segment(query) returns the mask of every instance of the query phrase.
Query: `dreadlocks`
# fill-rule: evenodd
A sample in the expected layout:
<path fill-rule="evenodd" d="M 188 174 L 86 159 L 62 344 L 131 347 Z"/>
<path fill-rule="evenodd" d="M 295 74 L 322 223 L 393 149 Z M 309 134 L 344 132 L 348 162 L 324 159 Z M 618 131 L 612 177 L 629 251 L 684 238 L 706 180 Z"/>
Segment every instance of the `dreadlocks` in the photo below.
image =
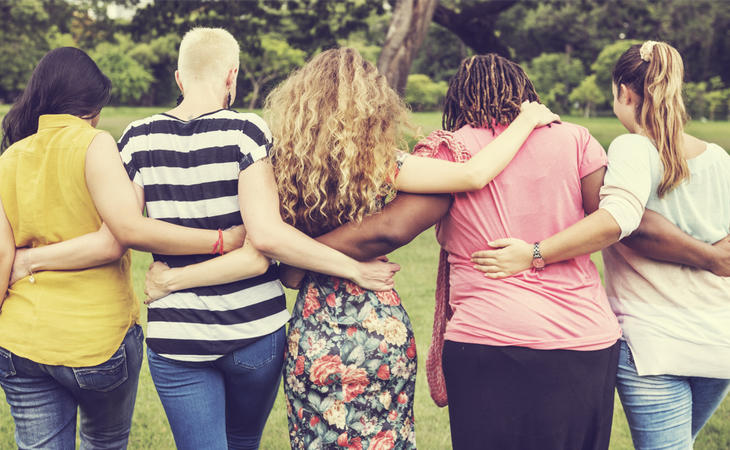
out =
<path fill-rule="evenodd" d="M 518 115 L 523 101 L 540 101 L 532 83 L 519 65 L 499 55 L 491 53 L 486 55 L 477 55 L 463 60 L 456 74 L 451 78 L 445 101 L 442 122 L 443 130 L 454 131 L 468 124 L 474 127 L 487 127 L 494 133 L 494 124 L 507 125 Z"/>

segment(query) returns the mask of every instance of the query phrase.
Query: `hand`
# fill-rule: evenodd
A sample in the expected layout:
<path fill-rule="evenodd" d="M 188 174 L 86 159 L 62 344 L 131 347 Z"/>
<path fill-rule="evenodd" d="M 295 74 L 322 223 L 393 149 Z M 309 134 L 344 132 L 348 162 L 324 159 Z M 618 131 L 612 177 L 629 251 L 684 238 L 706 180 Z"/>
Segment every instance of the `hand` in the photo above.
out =
<path fill-rule="evenodd" d="M 376 291 L 386 291 L 392 289 L 394 285 L 393 275 L 400 270 L 399 264 L 383 261 L 377 258 L 370 261 L 358 263 L 358 268 L 359 274 L 351 280 L 365 289 Z"/>
<path fill-rule="evenodd" d="M 475 264 L 474 268 L 485 273 L 486 277 L 495 279 L 507 277 L 532 267 L 533 251 L 533 245 L 529 244 L 522 240 L 511 238 L 499 239 L 487 244 L 495 250 L 483 250 L 472 253 L 471 261 Z"/>
<path fill-rule="evenodd" d="M 536 128 L 548 125 L 554 122 L 560 122 L 560 118 L 559 115 L 553 113 L 543 104 L 532 101 L 526 101 L 521 104 L 521 110 L 520 114 L 530 119 L 531 123 L 534 123 Z"/>
<path fill-rule="evenodd" d="M 279 277 L 282 284 L 286 287 L 292 289 L 299 289 L 306 272 L 302 269 L 280 263 L 279 268 Z"/>
<path fill-rule="evenodd" d="M 223 235 L 224 253 L 227 253 L 231 251 L 242 247 L 244 243 L 246 235 L 246 229 L 244 225 L 237 225 L 224 230 L 223 231 Z"/>
<path fill-rule="evenodd" d="M 730 276 L 730 234 L 728 236 L 713 244 L 713 249 L 716 255 L 716 256 L 709 268 L 716 275 L 725 277 Z"/>
<path fill-rule="evenodd" d="M 9 286 L 12 286 L 17 281 L 30 275 L 30 267 L 29 248 L 17 248 L 16 251 L 9 282 Z"/>
<path fill-rule="evenodd" d="M 145 278 L 145 287 L 144 292 L 147 298 L 144 303 L 148 305 L 153 302 L 171 293 L 171 291 L 167 286 L 167 277 L 169 274 L 170 269 L 168 265 L 162 262 L 156 261 L 150 265 Z"/>

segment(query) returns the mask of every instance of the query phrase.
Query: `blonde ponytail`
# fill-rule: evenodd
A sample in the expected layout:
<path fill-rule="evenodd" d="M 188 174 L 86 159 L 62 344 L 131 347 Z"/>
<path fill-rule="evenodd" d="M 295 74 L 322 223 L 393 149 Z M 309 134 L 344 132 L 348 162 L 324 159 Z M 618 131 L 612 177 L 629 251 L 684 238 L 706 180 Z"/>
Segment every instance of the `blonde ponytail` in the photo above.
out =
<path fill-rule="evenodd" d="M 681 57 L 675 48 L 664 42 L 647 41 L 642 46 L 634 45 L 622 55 L 614 69 L 613 78 L 616 85 L 625 84 L 642 97 L 636 109 L 637 121 L 654 143 L 658 151 L 664 170 L 663 176 L 657 190 L 658 196 L 662 197 L 689 177 L 689 169 L 683 152 L 683 131 L 688 118 L 682 98 L 683 64 Z"/>

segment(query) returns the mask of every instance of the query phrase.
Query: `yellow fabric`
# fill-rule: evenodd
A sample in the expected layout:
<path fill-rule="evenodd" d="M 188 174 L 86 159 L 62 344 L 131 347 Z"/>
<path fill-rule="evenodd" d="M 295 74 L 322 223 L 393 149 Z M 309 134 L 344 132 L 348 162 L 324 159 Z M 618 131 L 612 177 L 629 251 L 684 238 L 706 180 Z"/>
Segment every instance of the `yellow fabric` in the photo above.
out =
<path fill-rule="evenodd" d="M 35 283 L 30 283 L 28 276 L 11 287 L 0 311 L 0 346 L 18 355 L 43 364 L 79 367 L 96 365 L 108 360 L 120 345 L 128 328 L 139 320 L 139 304 L 131 287 L 131 255 L 128 250 L 121 259 L 112 263 L 85 270 L 40 272 L 35 274 Z M 45 115 L 40 117 L 37 133 L 12 145 L 0 158 L 0 196 L 12 229 L 17 247 L 36 247 L 63 241 L 98 230 L 102 223 L 86 186 L 85 173 L 86 150 L 99 131 L 82 119 L 69 115 Z"/>

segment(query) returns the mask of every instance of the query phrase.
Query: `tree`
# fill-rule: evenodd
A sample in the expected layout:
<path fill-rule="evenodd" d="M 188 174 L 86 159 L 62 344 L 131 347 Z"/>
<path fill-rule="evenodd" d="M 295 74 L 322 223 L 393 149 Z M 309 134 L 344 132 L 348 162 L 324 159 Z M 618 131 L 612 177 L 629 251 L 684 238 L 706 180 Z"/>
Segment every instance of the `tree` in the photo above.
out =
<path fill-rule="evenodd" d="M 127 104 L 140 99 L 154 80 L 151 74 L 136 60 L 130 54 L 135 45 L 127 35 L 116 34 L 117 43 L 103 42 L 98 45 L 91 54 L 99 67 L 112 81 L 112 101 L 116 103 Z"/>
<path fill-rule="evenodd" d="M 392 18 L 377 65 L 380 72 L 385 75 L 390 85 L 400 94 L 404 94 L 411 65 L 424 39 L 438 0 L 398 0 Z"/>
<path fill-rule="evenodd" d="M 304 64 L 306 53 L 301 50 L 293 48 L 282 38 L 273 34 L 268 34 L 261 37 L 261 51 L 258 55 L 246 52 L 241 52 L 241 70 L 245 78 L 249 80 L 252 86 L 252 90 L 248 95 L 248 108 L 253 109 L 257 104 L 262 89 L 266 84 L 285 77 L 294 69 Z"/>
<path fill-rule="evenodd" d="M 450 1 L 424 0 L 398 0 L 394 9 L 390 27 L 378 63 L 378 68 L 388 78 L 389 82 L 399 93 L 403 93 L 412 64 L 426 35 L 431 20 L 453 33 L 465 44 L 478 53 L 496 52 L 506 56 L 510 53 L 501 42 L 495 30 L 496 17 L 502 12 L 516 4 L 517 0 L 454 0 Z"/>
<path fill-rule="evenodd" d="M 21 0 L 17 2 L 0 2 L 0 14 L 4 18 L 0 23 L 0 61 L 3 61 L 3 69 L 0 73 L 0 100 L 11 102 L 22 90 L 36 64 L 48 49 L 46 34 L 41 32 L 49 27 L 49 17 L 39 1 L 27 0 Z"/>
<path fill-rule="evenodd" d="M 603 92 L 596 83 L 596 75 L 594 74 L 585 78 L 569 95 L 569 101 L 583 105 L 584 117 L 590 117 L 593 110 L 596 105 L 600 105 L 606 101 L 606 97 Z"/>
<path fill-rule="evenodd" d="M 433 110 L 438 108 L 445 97 L 448 87 L 447 82 L 443 81 L 434 82 L 426 74 L 412 74 L 408 76 L 408 81 L 405 93 L 405 99 L 412 109 L 416 111 Z"/>
<path fill-rule="evenodd" d="M 580 60 L 563 53 L 545 53 L 531 60 L 527 65 L 526 70 L 538 93 L 546 104 L 556 112 L 561 113 L 570 112 L 568 95 L 585 77 L 584 67 Z"/>
<path fill-rule="evenodd" d="M 598 55 L 594 62 L 590 66 L 595 75 L 595 84 L 604 92 L 611 92 L 612 78 L 613 68 L 621 55 L 633 45 L 642 43 L 642 41 L 634 40 L 618 40 L 613 43 L 603 48 Z"/>
<path fill-rule="evenodd" d="M 517 0 L 453 0 L 449 2 L 441 1 L 434 12 L 433 18 L 434 22 L 449 30 L 462 40 L 469 47 L 480 54 L 493 52 L 508 57 L 509 51 L 500 38 L 496 29 L 496 23 L 500 14 L 517 4 Z"/>

